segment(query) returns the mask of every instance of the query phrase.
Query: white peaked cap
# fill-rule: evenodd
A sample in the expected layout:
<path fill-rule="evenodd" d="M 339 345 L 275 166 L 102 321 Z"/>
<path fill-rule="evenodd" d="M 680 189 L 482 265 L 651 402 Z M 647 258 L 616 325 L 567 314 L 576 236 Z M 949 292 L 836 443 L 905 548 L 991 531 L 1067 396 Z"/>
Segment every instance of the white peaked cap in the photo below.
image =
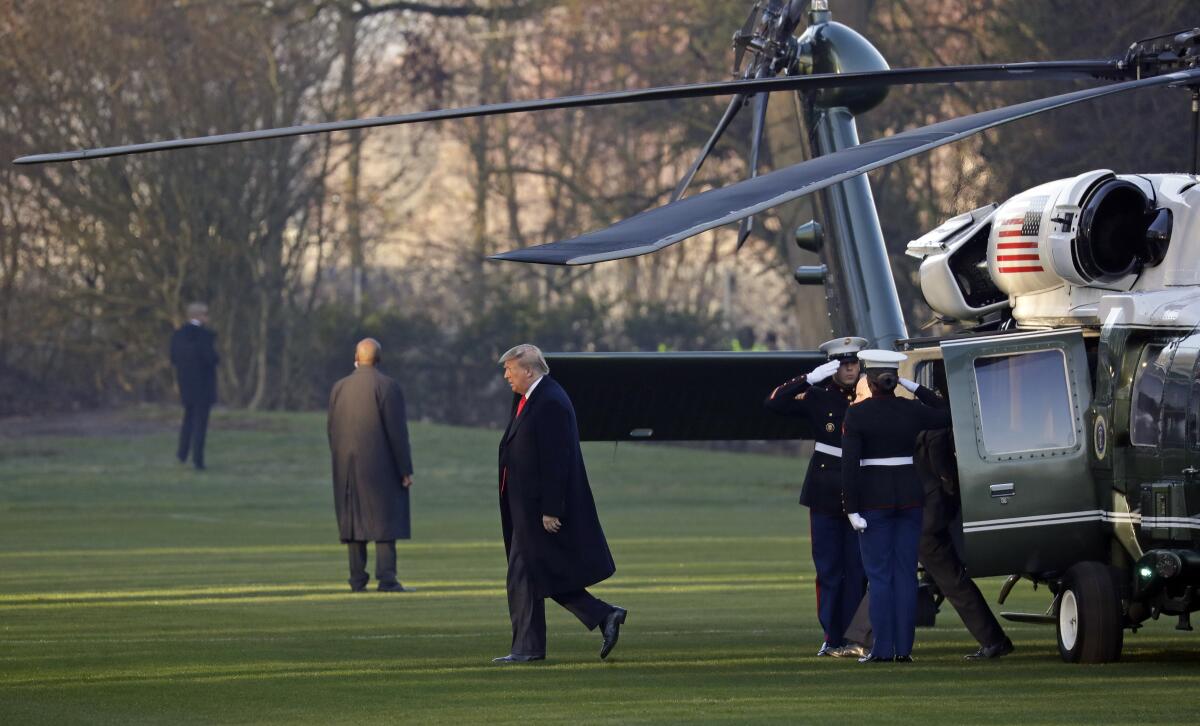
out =
<path fill-rule="evenodd" d="M 858 357 L 863 367 L 867 369 L 874 368 L 883 368 L 898 369 L 900 362 L 906 360 L 907 356 L 904 354 L 892 351 L 877 349 L 867 349 L 858 352 Z"/>
<path fill-rule="evenodd" d="M 824 343 L 819 346 L 819 350 L 827 355 L 830 359 L 848 359 L 853 360 L 855 357 L 868 343 L 867 339 L 860 337 L 845 337 L 831 340 Z"/>

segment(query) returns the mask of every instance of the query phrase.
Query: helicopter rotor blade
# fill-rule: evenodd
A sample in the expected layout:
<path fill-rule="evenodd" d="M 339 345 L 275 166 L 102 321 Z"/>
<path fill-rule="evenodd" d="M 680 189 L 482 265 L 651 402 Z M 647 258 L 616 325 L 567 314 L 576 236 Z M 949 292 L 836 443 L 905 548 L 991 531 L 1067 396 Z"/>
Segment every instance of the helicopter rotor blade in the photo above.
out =
<path fill-rule="evenodd" d="M 782 91 L 811 91 L 825 88 L 933 84 L 967 81 L 996 81 L 1088 78 L 1109 80 L 1127 77 L 1129 73 L 1118 60 L 1091 60 L 1087 61 L 1060 61 L 902 69 L 870 72 L 760 78 L 609 92 L 526 101 L 517 101 L 352 120 L 337 121 L 98 148 L 23 156 L 12 162 L 21 165 L 72 161 L 299 136 L 319 133 L 544 110 L 591 107 L 603 105 Z"/>
<path fill-rule="evenodd" d="M 758 166 L 769 98 L 769 94 L 757 94 L 755 98 L 755 115 L 753 121 L 751 156 L 749 160 L 749 178 L 752 179 L 758 176 Z M 736 251 L 740 250 L 747 240 L 752 232 L 755 218 L 751 215 L 742 219 L 740 224 Z"/>
<path fill-rule="evenodd" d="M 718 141 L 746 101 L 746 95 L 737 93 L 733 98 L 707 141 L 694 161 L 676 187 L 672 194 L 671 201 L 676 201 L 681 198 L 696 174 Z"/>
<path fill-rule="evenodd" d="M 653 252 L 700 233 L 737 220 L 864 173 L 1003 124 L 1084 101 L 1138 89 L 1200 83 L 1200 69 L 1193 69 L 1048 97 L 944 121 L 868 142 L 725 187 L 698 194 L 642 213 L 601 230 L 570 239 L 499 254 L 490 259 L 561 265 L 578 265 L 631 257 Z"/>

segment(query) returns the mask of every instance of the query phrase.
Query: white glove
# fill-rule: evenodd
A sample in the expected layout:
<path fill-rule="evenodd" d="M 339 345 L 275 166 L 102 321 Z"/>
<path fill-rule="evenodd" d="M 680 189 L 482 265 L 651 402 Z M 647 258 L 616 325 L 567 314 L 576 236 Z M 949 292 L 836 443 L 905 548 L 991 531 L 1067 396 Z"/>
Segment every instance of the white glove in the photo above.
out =
<path fill-rule="evenodd" d="M 868 524 L 864 518 L 857 513 L 849 513 L 847 516 L 852 528 L 857 532 L 863 532 L 867 528 Z"/>
<path fill-rule="evenodd" d="M 902 386 L 911 393 L 915 393 L 919 387 L 917 383 L 908 379 L 902 377 L 898 379 L 901 386 Z"/>
<path fill-rule="evenodd" d="M 806 379 L 808 383 L 815 384 L 825 380 L 837 372 L 841 362 L 837 360 L 831 360 L 819 366 L 806 375 Z"/>

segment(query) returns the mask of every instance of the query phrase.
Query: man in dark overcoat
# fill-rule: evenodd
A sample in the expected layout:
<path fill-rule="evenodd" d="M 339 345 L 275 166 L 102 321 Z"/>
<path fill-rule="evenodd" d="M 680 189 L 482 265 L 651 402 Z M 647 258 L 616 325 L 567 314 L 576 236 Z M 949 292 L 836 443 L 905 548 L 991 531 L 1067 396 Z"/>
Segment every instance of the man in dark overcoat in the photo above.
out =
<path fill-rule="evenodd" d="M 177 382 L 184 411 L 177 450 L 177 457 L 181 463 L 186 463 L 190 452 L 196 470 L 205 470 L 204 451 L 209 414 L 217 395 L 216 369 L 219 359 L 215 346 L 216 333 L 207 328 L 208 310 L 206 304 L 194 302 L 187 306 L 188 321 L 172 334 L 170 345 L 170 360 L 176 371 Z"/>
<path fill-rule="evenodd" d="M 610 577 L 616 570 L 598 516 L 585 469 L 573 406 L 563 388 L 547 375 L 550 371 L 539 348 L 525 343 L 511 349 L 501 357 L 505 378 L 514 392 L 512 414 L 499 447 L 499 493 L 502 528 L 508 563 L 507 590 L 513 636 L 509 654 L 494 660 L 503 663 L 522 663 L 544 659 L 546 651 L 545 597 L 550 597 L 578 618 L 590 630 L 600 628 L 603 639 L 599 657 L 606 658 L 618 639 L 620 625 L 625 622 L 627 610 L 605 603 L 587 592 L 586 588 Z"/>
<path fill-rule="evenodd" d="M 337 382 L 331 393 L 328 415 L 328 435 L 332 458 L 334 502 L 341 541 L 348 545 L 351 589 L 357 592 L 365 590 L 369 578 L 366 571 L 366 542 L 375 541 L 376 560 L 375 573 L 379 592 L 407 592 L 397 579 L 395 539 L 409 539 L 411 535 L 409 497 L 413 471 L 403 392 L 398 383 L 378 370 L 381 354 L 379 342 L 369 338 L 358 342 L 355 354 L 355 372 Z"/>

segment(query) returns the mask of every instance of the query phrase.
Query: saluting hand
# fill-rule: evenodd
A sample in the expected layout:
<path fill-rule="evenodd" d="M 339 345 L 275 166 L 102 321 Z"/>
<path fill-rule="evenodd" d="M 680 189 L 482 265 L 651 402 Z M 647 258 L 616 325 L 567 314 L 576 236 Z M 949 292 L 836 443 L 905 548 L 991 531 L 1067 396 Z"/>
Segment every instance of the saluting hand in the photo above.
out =
<path fill-rule="evenodd" d="M 807 381 L 812 384 L 817 384 L 827 379 L 838 371 L 841 362 L 835 359 L 816 367 L 814 370 L 807 374 Z"/>
<path fill-rule="evenodd" d="M 562 524 L 560 519 L 556 517 L 545 515 L 542 518 L 544 528 L 548 533 L 555 534 L 561 529 Z"/>

